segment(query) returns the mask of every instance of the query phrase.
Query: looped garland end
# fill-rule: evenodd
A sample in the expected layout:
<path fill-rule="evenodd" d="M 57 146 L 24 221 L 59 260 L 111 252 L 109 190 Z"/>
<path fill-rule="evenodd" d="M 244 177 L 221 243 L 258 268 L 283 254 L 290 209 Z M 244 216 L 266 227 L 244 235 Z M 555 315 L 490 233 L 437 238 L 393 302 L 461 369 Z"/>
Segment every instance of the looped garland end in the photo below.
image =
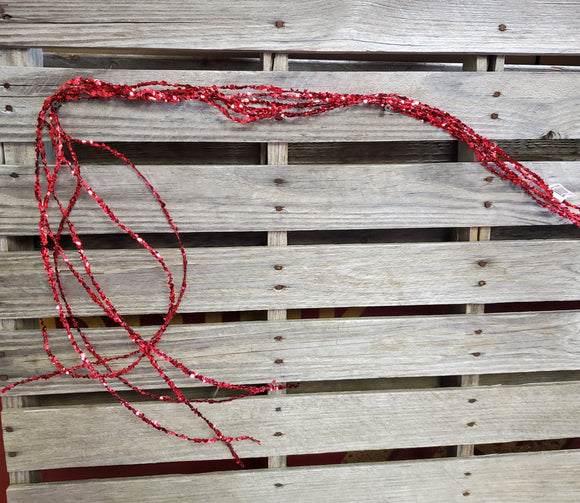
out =
<path fill-rule="evenodd" d="M 99 381 L 103 387 L 138 418 L 163 433 L 197 443 L 224 442 L 237 463 L 242 464 L 232 444 L 241 440 L 259 441 L 249 436 L 227 437 L 198 409 L 197 403 L 220 403 L 287 387 L 274 382 L 263 386 L 232 384 L 201 375 L 161 350 L 157 346 L 178 309 L 186 289 L 187 257 L 179 232 L 158 192 L 127 156 L 104 143 L 70 137 L 61 125 L 58 113 L 64 103 L 72 101 L 112 99 L 173 103 L 189 100 L 204 102 L 219 109 L 228 119 L 243 124 L 265 119 L 279 119 L 310 116 L 356 105 L 376 106 L 409 116 L 447 131 L 452 137 L 468 145 L 482 164 L 494 174 L 519 186 L 539 204 L 580 227 L 580 208 L 557 198 L 541 177 L 506 154 L 501 148 L 476 133 L 453 115 L 397 94 L 345 94 L 325 92 L 300 91 L 267 85 L 194 86 L 156 81 L 145 82 L 134 85 L 119 85 L 81 77 L 70 80 L 46 100 L 38 116 L 36 135 L 36 163 L 35 195 L 40 213 L 39 227 L 42 259 L 61 322 L 80 361 L 77 365 L 70 367 L 63 365 L 52 351 L 46 326 L 41 319 L 43 346 L 50 360 L 56 368 L 54 372 L 25 379 L 0 389 L 0 393 L 5 393 L 21 384 L 65 375 Z M 97 203 L 108 218 L 150 254 L 166 274 L 169 300 L 163 323 L 148 341 L 130 326 L 105 293 L 91 269 L 91 264 L 71 218 L 71 213 L 83 191 Z M 162 256 L 140 235 L 119 219 L 103 198 L 91 188 L 81 174 L 81 167 L 74 147 L 79 144 L 84 144 L 110 153 L 134 171 L 159 205 L 178 243 L 182 259 L 182 282 L 176 285 L 173 273 Z M 124 330 L 136 348 L 127 354 L 106 358 L 97 352 L 73 311 L 61 282 L 61 270 L 68 270 L 111 322 Z M 169 429 L 150 418 L 134 405 L 123 398 L 111 385 L 115 381 L 151 400 L 181 403 L 209 426 L 215 436 L 208 438 L 195 438 Z M 224 400 L 189 400 L 163 368 L 162 364 L 204 383 L 239 392 L 237 396 Z M 129 380 L 131 372 L 143 362 L 148 362 L 167 385 L 172 395 L 152 393 L 139 388 Z M 57 192 L 57 180 L 62 170 L 68 171 L 75 181 L 74 192 L 68 201 L 62 201 Z M 76 253 L 82 263 L 82 271 L 75 267 L 61 243 L 64 231 L 70 233 Z M 56 161 L 52 169 L 48 164 L 44 140 L 46 133 L 56 155 Z M 50 223 L 48 208 L 56 203 L 61 220 L 55 225 Z M 114 371 L 113 362 L 124 362 L 124 368 Z"/>

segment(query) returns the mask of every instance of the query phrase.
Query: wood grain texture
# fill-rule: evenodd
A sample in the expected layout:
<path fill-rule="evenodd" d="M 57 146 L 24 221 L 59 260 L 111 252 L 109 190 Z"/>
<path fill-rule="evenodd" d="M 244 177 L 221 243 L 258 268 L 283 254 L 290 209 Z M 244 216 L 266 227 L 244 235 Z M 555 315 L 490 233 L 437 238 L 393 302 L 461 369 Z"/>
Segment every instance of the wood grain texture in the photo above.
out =
<path fill-rule="evenodd" d="M 274 379 L 281 382 L 457 375 L 476 373 L 487 374 L 580 370 L 580 311 L 494 315 L 321 319 L 188 325 L 171 325 L 158 347 L 202 374 L 227 382 L 245 383 L 268 382 Z M 3 372 L 11 382 L 54 370 L 42 347 L 40 330 L 6 331 L 0 334 L 0 348 L 5 354 L 2 363 Z M 101 392 L 100 383 L 63 377 L 46 381 L 32 383 L 13 389 L 12 394 L 32 394 Z M 93 328 L 85 331 L 103 357 L 127 354 L 134 348 L 127 335 L 114 328 Z M 69 366 L 78 362 L 78 356 L 73 351 L 63 330 L 51 330 L 50 335 L 51 347 L 62 363 Z M 132 372 L 130 381 L 144 389 L 164 388 L 166 384 L 144 363 Z M 172 371 L 172 375 L 180 387 L 198 386 L 198 382 Z M 154 327 L 144 327 L 138 332 L 147 337 L 154 334 Z M 125 389 L 121 384 L 112 384 L 117 390 Z M 275 364 L 280 358 L 284 364 Z"/>
<path fill-rule="evenodd" d="M 386 497 L 398 503 L 460 503 L 466 500 L 464 493 L 468 491 L 469 501 L 482 503 L 575 503 L 580 489 L 577 472 L 580 455 L 578 451 L 533 453 L 479 456 L 471 459 L 446 459 L 405 462 L 375 463 L 293 468 L 274 471 L 244 471 L 183 476 L 172 476 L 126 479 L 95 480 L 79 482 L 41 484 L 11 488 L 9 492 L 10 503 L 54 503 L 76 503 L 89 493 L 98 494 L 102 500 L 111 503 L 123 503 L 130 498 L 136 501 L 153 500 L 158 503 L 172 503 L 183 498 L 183 494 L 191 494 L 201 501 L 212 503 L 231 501 L 239 503 L 271 502 L 284 503 L 317 503 L 324 501 L 343 503 L 362 501 L 373 503 L 384 503 Z"/>
<path fill-rule="evenodd" d="M 3 69 L 3 78 L 12 85 L 0 93 L 0 107 L 4 119 L 0 124 L 0 140 L 31 141 L 34 137 L 36 116 L 45 98 L 52 94 L 68 79 L 78 75 L 120 83 L 133 83 L 152 80 L 208 85 L 231 83 L 244 84 L 273 84 L 285 87 L 325 91 L 361 93 L 396 92 L 437 107 L 458 117 L 485 137 L 500 139 L 539 139 L 550 133 L 557 138 L 580 138 L 580 126 L 576 119 L 580 105 L 577 89 L 580 81 L 580 73 L 519 73 L 468 72 L 460 73 L 438 72 L 318 72 L 216 72 L 97 70 L 44 69 Z M 219 141 L 252 142 L 389 141 L 438 140 L 450 138 L 445 132 L 411 118 L 372 107 L 358 107 L 346 110 L 336 110 L 320 116 L 240 125 L 233 122 L 206 104 L 196 102 L 179 104 L 126 102 L 115 100 L 69 104 L 61 110 L 62 124 L 70 135 L 103 141 Z M 13 108 L 9 113 L 4 111 L 6 104 Z M 493 97 L 495 91 L 501 91 L 501 97 Z M 490 118 L 493 113 L 499 114 L 497 119 Z"/>
<path fill-rule="evenodd" d="M 333 245 L 189 249 L 189 285 L 180 308 L 182 312 L 351 306 L 518 302 L 579 300 L 580 296 L 578 256 L 580 241 L 552 240 L 519 242 L 431 243 L 359 245 Z M 166 311 L 166 275 L 145 250 L 96 250 L 88 255 L 93 272 L 111 300 L 123 314 L 162 313 Z M 7 253 L 0 255 L 0 310 L 2 317 L 27 317 L 52 316 L 55 308 L 40 258 L 33 252 Z M 78 315 L 100 314 L 98 308 L 79 285 L 63 272 L 64 289 Z M 175 271 L 175 280 L 179 282 L 179 255 L 177 251 L 162 249 L 161 254 Z M 283 271 L 275 270 L 274 265 L 283 265 Z M 483 259 L 485 267 L 478 265 Z"/>
<path fill-rule="evenodd" d="M 266 163 L 270 166 L 286 166 L 288 163 L 288 143 L 278 142 L 271 142 L 261 146 L 265 151 Z M 263 56 L 263 71 L 288 71 L 288 54 L 282 53 L 265 53 Z M 288 246 L 288 235 L 286 230 L 276 230 L 268 232 L 267 237 L 267 246 Z M 286 467 L 287 463 L 287 456 L 269 456 L 267 460 L 268 469 L 274 469 Z M 272 321 L 287 320 L 287 310 L 283 309 L 267 310 L 267 320 Z M 267 395 L 274 396 L 287 393 L 285 389 L 269 391 Z M 277 214 L 279 208 L 275 207 Z M 280 183 L 274 182 L 275 186 Z"/>
<path fill-rule="evenodd" d="M 31 165 L 35 160 L 34 143 L 0 143 L 0 165 L 17 163 Z M 10 50 L 0 50 L 0 65 L 9 66 L 13 65 L 25 67 L 42 66 L 42 52 L 37 49 L 12 49 Z M 0 231 L 0 253 L 5 252 L 33 249 L 33 241 L 29 238 L 23 239 L 19 236 L 10 236 Z M 33 396 L 8 396 L 2 395 L 1 404 L 4 409 L 25 407 L 38 405 L 38 399 Z M 33 319 L 0 319 L 0 333 L 11 330 L 38 327 L 38 321 Z M 41 471 L 13 471 L 8 474 L 11 484 L 23 484 L 41 481 Z"/>
<path fill-rule="evenodd" d="M 5 13 L 13 17 L 3 22 L 1 46 L 150 49 L 241 50 L 284 52 L 345 52 L 412 53 L 575 54 L 580 53 L 578 3 L 570 0 L 553 4 L 545 0 L 520 0 L 507 3 L 497 0 L 489 0 L 467 4 L 459 0 L 433 2 L 425 0 L 406 4 L 402 9 L 396 0 L 383 0 L 379 2 L 342 0 L 333 3 L 330 16 L 328 3 L 320 0 L 298 0 L 288 10 L 273 0 L 267 2 L 239 1 L 233 11 L 228 1 L 212 2 L 212 8 L 201 2 L 147 0 L 140 3 L 138 13 L 133 2 L 124 1 L 102 7 L 102 3 L 85 0 L 68 0 L 55 3 L 47 1 L 11 1 L 3 2 Z M 501 23 L 507 27 L 503 32 L 498 28 Z M 279 29 L 276 24 L 280 19 L 284 24 Z"/>
<path fill-rule="evenodd" d="M 356 165 L 232 166 L 145 165 L 138 167 L 162 196 L 180 232 L 249 231 L 387 229 L 449 227 L 554 225 L 569 223 L 540 206 L 510 183 L 495 177 L 488 182 L 489 172 L 480 163 L 426 163 L 422 164 Z M 150 192 L 131 170 L 118 165 L 84 165 L 83 175 L 93 190 L 102 197 L 124 223 L 139 233 L 169 232 L 169 226 Z M 38 232 L 38 208 L 33 196 L 34 170 L 33 166 L 7 165 L 0 168 L 0 232 L 35 236 Z M 78 232 L 95 234 L 121 232 L 88 196 L 83 193 L 77 204 L 72 220 Z M 525 164 L 550 183 L 558 182 L 580 195 L 580 162 L 530 162 Z M 73 178 L 62 176 L 58 191 L 68 198 L 73 192 Z M 58 217 L 56 208 L 52 213 L 55 223 Z M 493 203 L 489 209 L 483 205 L 486 201 Z"/>
<path fill-rule="evenodd" d="M 257 397 L 213 405 L 199 404 L 199 408 L 227 435 L 250 435 L 261 440 L 262 446 L 252 442 L 239 442 L 236 447 L 241 457 L 251 457 L 359 450 L 484 443 L 574 437 L 580 434 L 577 418 L 580 411 L 580 382 L 520 386 L 432 389 L 427 390 L 300 394 Z M 194 445 L 181 439 L 164 435 L 138 420 L 118 404 L 96 405 L 85 406 L 29 408 L 8 410 L 3 413 L 3 424 L 15 428 L 5 439 L 6 451 L 16 451 L 17 455 L 7 459 L 8 470 L 180 461 L 185 460 L 227 458 L 230 453 L 225 445 L 210 444 Z M 200 420 L 194 420 L 190 410 L 177 403 L 139 403 L 139 408 L 147 415 L 174 430 L 201 437 L 210 434 L 209 428 Z"/>

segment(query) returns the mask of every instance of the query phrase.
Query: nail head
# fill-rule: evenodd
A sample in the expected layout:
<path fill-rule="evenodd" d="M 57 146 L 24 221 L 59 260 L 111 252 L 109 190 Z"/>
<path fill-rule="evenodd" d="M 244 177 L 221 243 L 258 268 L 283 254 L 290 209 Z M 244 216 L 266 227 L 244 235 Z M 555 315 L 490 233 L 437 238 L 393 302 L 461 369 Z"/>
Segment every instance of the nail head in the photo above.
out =
<path fill-rule="evenodd" d="M 490 208 L 492 205 L 493 204 L 489 201 L 485 201 L 487 202 L 484 202 L 484 207 L 486 208 Z"/>
<path fill-rule="evenodd" d="M 15 172 L 12 172 L 8 175 L 12 178 L 19 178 L 19 174 Z"/>
<path fill-rule="evenodd" d="M 473 427 L 477 424 L 473 421 L 466 424 L 468 425 L 466 426 L 471 427 Z"/>
<path fill-rule="evenodd" d="M 279 341 L 283 340 L 283 337 L 279 335 L 277 336 L 276 337 L 275 335 L 274 340 Z"/>
<path fill-rule="evenodd" d="M 9 426 L 7 426 L 6 428 L 5 426 L 5 431 L 8 432 L 12 432 L 14 431 L 13 427 Z"/>
<path fill-rule="evenodd" d="M 274 268 L 275 270 L 279 271 L 283 269 L 283 266 L 281 265 L 275 265 Z"/>
<path fill-rule="evenodd" d="M 493 97 L 497 97 L 501 96 L 501 92 L 497 91 L 493 93 Z"/>
<path fill-rule="evenodd" d="M 490 115 L 491 119 L 498 119 L 499 116 L 498 113 L 493 113 Z"/>
<path fill-rule="evenodd" d="M 485 267 L 487 264 L 487 262 L 483 260 L 482 260 L 478 262 L 478 265 L 481 267 Z"/>
<path fill-rule="evenodd" d="M 284 362 L 283 359 L 279 359 L 281 358 L 277 359 L 273 362 L 276 364 L 282 364 Z"/>
<path fill-rule="evenodd" d="M 283 210 L 283 206 L 276 206 L 275 209 L 276 211 L 281 212 Z"/>
<path fill-rule="evenodd" d="M 13 451 L 9 452 L 8 451 L 8 456 L 13 458 L 14 457 L 18 456 L 17 455 L 17 453 Z"/>
<path fill-rule="evenodd" d="M 277 20 L 275 23 L 276 28 L 283 28 L 285 25 L 284 21 L 280 20 Z"/>
<path fill-rule="evenodd" d="M 479 335 L 483 333 L 483 330 L 479 329 L 478 329 L 473 332 L 478 335 Z"/>
<path fill-rule="evenodd" d="M 13 110 L 14 110 L 12 105 L 6 105 L 5 108 L 6 111 L 9 112 L 13 112 Z"/>
<path fill-rule="evenodd" d="M 277 407 L 276 406 L 275 411 L 280 411 L 283 409 L 281 407 Z"/>
<path fill-rule="evenodd" d="M 11 87 L 10 83 L 7 82 L 3 84 L 3 86 L 6 90 L 7 89 Z"/>
<path fill-rule="evenodd" d="M 464 475 L 467 476 L 471 476 L 472 475 L 471 472 L 465 472 Z"/>
<path fill-rule="evenodd" d="M 284 285 L 276 285 L 274 288 L 279 291 L 284 289 L 285 288 Z"/>
<path fill-rule="evenodd" d="M 5 353 L 4 351 L 0 351 L 0 357 L 5 357 Z"/>
<path fill-rule="evenodd" d="M 499 31 L 503 31 L 502 32 L 506 30 L 507 28 L 507 26 L 503 23 L 498 26 Z"/>
<path fill-rule="evenodd" d="M 475 357 L 477 357 L 481 356 L 481 353 L 480 352 L 475 352 L 471 354 Z"/>
<path fill-rule="evenodd" d="M 0 381 L 6 381 L 8 380 L 8 376 L 6 375 L 0 375 Z"/>
<path fill-rule="evenodd" d="M 472 398 L 467 401 L 470 403 L 475 403 L 477 400 L 474 398 Z"/>
<path fill-rule="evenodd" d="M 489 176 L 485 178 L 485 181 L 489 183 L 491 183 L 493 181 L 494 177 L 493 176 Z"/>
<path fill-rule="evenodd" d="M 273 436 L 278 437 L 284 436 L 283 435 L 283 433 L 281 432 L 275 432 L 273 435 Z"/>
<path fill-rule="evenodd" d="M 279 488 L 284 486 L 284 484 L 282 483 L 275 483 L 274 486 Z"/>
<path fill-rule="evenodd" d="M 466 491 L 462 493 L 464 497 L 465 496 L 469 496 L 470 494 L 470 492 Z"/>
<path fill-rule="evenodd" d="M 281 178 L 276 178 L 274 181 L 274 183 L 280 185 L 284 183 L 284 180 Z"/>
<path fill-rule="evenodd" d="M 480 280 L 478 283 L 479 286 L 485 286 L 486 284 L 487 283 L 483 280 Z"/>

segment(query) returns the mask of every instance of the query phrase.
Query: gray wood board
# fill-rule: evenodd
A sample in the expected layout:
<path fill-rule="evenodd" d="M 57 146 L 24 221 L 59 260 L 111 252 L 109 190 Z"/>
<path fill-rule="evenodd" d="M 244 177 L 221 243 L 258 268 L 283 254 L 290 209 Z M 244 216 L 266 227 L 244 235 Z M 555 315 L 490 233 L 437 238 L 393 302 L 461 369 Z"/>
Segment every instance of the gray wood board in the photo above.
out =
<path fill-rule="evenodd" d="M 241 457 L 253 457 L 360 450 L 485 443 L 574 437 L 580 434 L 577 418 L 580 413 L 580 382 L 535 385 L 370 392 L 295 394 L 255 397 L 218 404 L 199 404 L 199 409 L 226 435 L 250 435 L 260 440 L 262 445 L 249 441 L 236 442 L 236 447 Z M 193 444 L 177 437 L 165 435 L 141 421 L 119 404 L 15 409 L 3 411 L 3 425 L 14 428 L 4 438 L 6 451 L 17 455 L 7 458 L 8 471 L 57 468 L 61 467 L 130 464 L 228 458 L 228 447 L 218 444 Z M 143 413 L 167 427 L 194 437 L 211 437 L 211 430 L 183 404 L 149 402 L 137 405 Z"/>
<path fill-rule="evenodd" d="M 578 255 L 580 240 L 532 240 L 527 241 L 425 243 L 346 245 L 325 245 L 277 247 L 192 248 L 187 251 L 189 259 L 188 286 L 180 308 L 182 312 L 329 307 L 518 302 L 579 300 L 580 296 Z M 167 276 L 147 250 L 92 250 L 87 252 L 95 276 L 114 305 L 123 314 L 165 313 L 167 309 Z M 0 255 L 0 311 L 3 318 L 55 316 L 54 302 L 38 252 L 5 252 Z M 79 283 L 63 270 L 62 280 L 65 293 L 77 315 L 101 314 L 100 308 L 90 299 Z M 159 252 L 174 273 L 175 282 L 180 283 L 181 254 L 173 249 L 163 249 Z M 70 263 L 78 266 L 75 251 L 69 255 Z"/>
<path fill-rule="evenodd" d="M 347 93 L 399 93 L 446 111 L 458 117 L 483 136 L 500 139 L 539 139 L 551 132 L 553 138 L 580 138 L 580 127 L 576 119 L 580 105 L 577 91 L 580 81 L 580 73 L 424 72 L 223 72 L 161 71 L 42 69 L 3 69 L 2 78 L 11 86 L 0 93 L 0 109 L 4 117 L 0 127 L 0 138 L 4 141 L 31 141 L 35 136 L 36 117 L 45 99 L 69 79 L 77 76 L 92 77 L 116 83 L 137 83 L 141 81 L 160 80 L 198 85 L 242 84 L 272 84 L 288 88 Z M 387 141 L 438 140 L 450 138 L 445 132 L 411 118 L 373 107 L 360 106 L 331 112 L 316 117 L 296 118 L 279 121 L 271 120 L 243 125 L 233 122 L 205 103 L 183 102 L 178 104 L 130 102 L 119 100 L 72 103 L 64 106 L 60 114 L 64 129 L 73 136 L 103 141 L 215 141 L 256 142 Z M 7 104 L 13 108 L 11 112 L 4 111 Z M 502 95 L 493 97 L 498 90 Z"/>
<path fill-rule="evenodd" d="M 133 2 L 124 1 L 107 4 L 105 9 L 98 3 L 87 0 L 58 1 L 3 1 L 4 12 L 12 17 L 2 22 L 1 46 L 54 47 L 79 48 L 172 49 L 302 52 L 456 53 L 465 54 L 576 54 L 580 53 L 578 3 L 574 1 L 558 2 L 519 0 L 507 3 L 497 0 L 468 3 L 459 0 L 431 2 L 427 1 L 401 3 L 395 0 L 384 0 L 380 2 L 340 0 L 331 4 L 318 0 L 300 0 L 292 3 L 292 9 L 275 1 L 261 2 L 247 0 L 236 2 L 235 8 L 225 0 L 210 3 L 149 0 L 140 3 L 138 9 Z M 276 27 L 276 21 L 283 21 L 283 27 Z M 504 31 L 499 29 L 500 24 L 506 25 Z"/>
<path fill-rule="evenodd" d="M 164 200 L 180 232 L 321 230 L 537 225 L 565 224 L 570 222 L 542 208 L 515 186 L 496 177 L 489 181 L 490 172 L 478 163 L 427 163 L 423 164 L 367 165 L 231 166 L 139 166 L 139 170 L 146 176 Z M 120 220 L 139 233 L 172 232 L 149 190 L 128 166 L 85 165 L 83 176 L 94 192 L 104 199 Z M 34 168 L 26 166 L 1 166 L 0 174 L 0 233 L 20 235 L 38 233 L 38 207 L 32 192 L 34 184 Z M 108 233 L 120 231 L 84 191 L 71 218 L 77 230 L 82 233 Z M 580 194 L 580 162 L 525 163 L 544 178 L 548 184 L 557 182 Z M 56 193 L 62 201 L 68 199 L 74 191 L 73 178 L 62 173 Z M 53 202 L 52 219 L 56 223 L 60 212 Z M 484 207 L 484 202 L 491 202 L 491 208 Z"/>
<path fill-rule="evenodd" d="M 277 470 L 250 470 L 192 475 L 181 475 L 126 479 L 115 479 L 27 485 L 10 487 L 8 491 L 10 503 L 54 503 L 78 503 L 88 494 L 99 495 L 100 501 L 111 503 L 124 503 L 129 500 L 171 503 L 182 499 L 185 494 L 195 495 L 196 500 L 212 503 L 234 502 L 241 503 L 271 502 L 284 503 L 318 503 L 322 501 L 345 503 L 360 501 L 371 503 L 383 503 L 388 500 L 400 503 L 461 503 L 467 499 L 479 503 L 575 503 L 580 489 L 578 470 L 580 451 L 560 451 L 480 456 L 463 459 L 459 458 L 382 463 L 346 464 L 335 466 L 296 467 Z"/>
<path fill-rule="evenodd" d="M 236 383 L 283 382 L 451 375 L 580 370 L 580 311 L 487 315 L 287 320 L 278 322 L 244 322 L 170 326 L 158 348 L 201 374 L 223 381 Z M 35 375 L 49 373 L 54 369 L 43 349 L 40 330 L 20 331 L 0 333 L 0 349 L 6 355 L 2 359 L 2 372 L 11 383 Z M 74 393 L 103 391 L 100 382 L 83 379 L 72 380 L 67 376 L 47 381 L 39 381 L 15 388 L 10 394 Z M 113 328 L 85 329 L 86 335 L 103 357 L 110 357 L 130 353 L 135 347 L 125 332 Z M 51 350 L 65 366 L 80 364 L 77 354 L 72 349 L 64 330 L 50 330 Z M 130 374 L 130 381 L 144 389 L 165 388 L 165 383 L 145 361 Z M 200 383 L 175 370 L 168 373 L 182 387 L 196 386 Z M 139 331 L 146 339 L 152 336 L 157 327 L 142 327 Z M 125 386 L 112 382 L 115 389 L 124 390 Z M 124 360 L 125 366 L 134 359 Z"/>

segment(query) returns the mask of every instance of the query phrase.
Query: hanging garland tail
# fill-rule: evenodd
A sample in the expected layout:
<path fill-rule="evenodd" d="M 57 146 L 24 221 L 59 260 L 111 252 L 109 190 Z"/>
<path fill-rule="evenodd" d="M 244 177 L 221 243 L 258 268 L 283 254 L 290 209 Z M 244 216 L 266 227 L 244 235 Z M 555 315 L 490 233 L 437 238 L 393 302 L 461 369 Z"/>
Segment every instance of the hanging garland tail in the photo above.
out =
<path fill-rule="evenodd" d="M 248 436 L 227 437 L 198 408 L 197 403 L 221 403 L 286 387 L 275 382 L 262 386 L 232 384 L 201 375 L 156 347 L 177 311 L 186 289 L 187 263 L 186 251 L 178 230 L 161 197 L 153 186 L 128 157 L 106 144 L 69 136 L 61 125 L 58 114 L 61 104 L 72 101 L 112 99 L 174 103 L 190 100 L 204 102 L 219 109 L 226 117 L 241 124 L 267 119 L 280 119 L 310 116 L 356 105 L 376 106 L 409 116 L 442 129 L 458 140 L 468 145 L 482 164 L 494 174 L 519 186 L 539 204 L 580 227 L 580 208 L 562 199 L 541 177 L 506 154 L 500 147 L 478 134 L 458 119 L 448 113 L 398 94 L 347 94 L 286 89 L 268 85 L 195 86 L 157 81 L 144 82 L 134 85 L 117 85 L 93 79 L 74 78 L 46 100 L 39 114 L 36 131 L 36 163 L 35 195 L 40 213 L 39 227 L 42 259 L 61 322 L 80 361 L 76 366 L 64 366 L 52 352 L 47 327 L 41 319 L 41 325 L 44 349 L 57 370 L 49 374 L 34 376 L 11 384 L 0 390 L 2 394 L 21 384 L 66 375 L 74 378 L 95 379 L 127 409 L 147 424 L 166 434 L 197 443 L 224 442 L 237 463 L 243 465 L 232 444 L 241 440 L 260 441 Z M 86 193 L 97 203 L 108 218 L 150 254 L 167 275 L 168 307 L 163 323 L 150 339 L 146 340 L 129 324 L 104 292 L 91 269 L 91 264 L 71 218 L 71 213 L 82 193 Z M 79 144 L 85 144 L 108 152 L 132 169 L 155 199 L 177 241 L 182 259 L 182 281 L 176 285 L 174 275 L 160 253 L 151 247 L 144 238 L 121 221 L 103 199 L 84 180 L 75 148 Z M 113 324 L 123 329 L 136 347 L 131 353 L 106 358 L 98 353 L 82 328 L 67 298 L 61 279 L 61 270 L 68 270 Z M 214 437 L 196 438 L 169 429 L 150 418 L 136 406 L 123 398 L 111 382 L 117 382 L 151 400 L 181 403 L 210 427 Z M 213 386 L 236 391 L 237 395 L 225 400 L 189 399 L 164 369 L 163 365 L 171 367 L 189 377 Z M 152 393 L 131 384 L 130 373 L 143 362 L 148 362 L 168 387 L 173 395 Z M 71 174 L 75 182 L 73 194 L 68 201 L 61 201 L 57 193 L 56 180 L 63 169 Z M 82 263 L 82 273 L 75 267 L 61 244 L 64 232 L 71 234 L 74 251 Z M 47 134 L 56 157 L 54 167 L 48 165 L 44 138 Z M 48 212 L 50 203 L 56 204 L 61 216 L 57 226 L 51 225 Z M 124 362 L 122 369 L 114 370 L 112 363 Z"/>

